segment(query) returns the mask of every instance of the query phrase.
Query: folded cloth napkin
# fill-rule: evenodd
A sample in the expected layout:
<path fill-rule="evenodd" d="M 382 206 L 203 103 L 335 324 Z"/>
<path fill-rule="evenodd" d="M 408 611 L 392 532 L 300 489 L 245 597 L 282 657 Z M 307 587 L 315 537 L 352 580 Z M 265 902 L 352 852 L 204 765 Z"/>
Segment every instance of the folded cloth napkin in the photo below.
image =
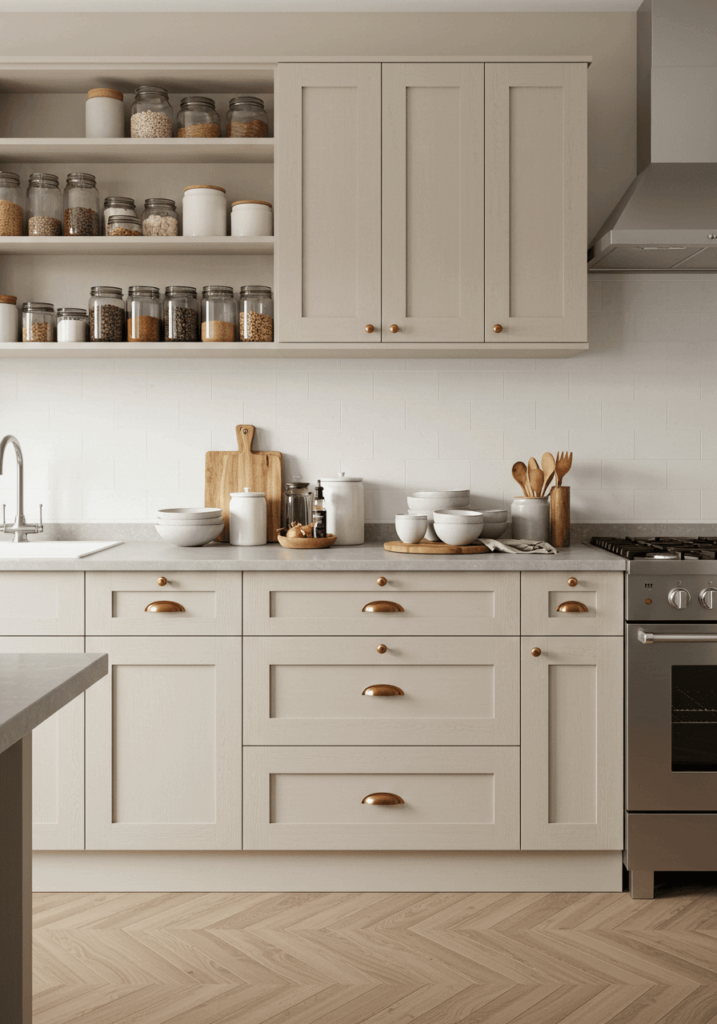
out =
<path fill-rule="evenodd" d="M 503 552 L 511 554 L 527 553 L 534 554 L 558 554 L 557 549 L 548 543 L 535 541 L 514 539 L 507 543 L 494 539 L 480 538 L 478 542 L 488 547 L 491 552 Z"/>

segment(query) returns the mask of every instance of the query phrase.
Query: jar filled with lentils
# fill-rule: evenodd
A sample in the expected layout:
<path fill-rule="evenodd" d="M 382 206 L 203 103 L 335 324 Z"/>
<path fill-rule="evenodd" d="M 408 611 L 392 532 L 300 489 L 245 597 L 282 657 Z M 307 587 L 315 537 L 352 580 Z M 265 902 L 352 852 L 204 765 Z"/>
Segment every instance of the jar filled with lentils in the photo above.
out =
<path fill-rule="evenodd" d="M 90 342 L 120 342 L 124 341 L 125 307 L 122 289 L 114 286 L 92 286 L 88 306 L 89 316 Z"/>
<path fill-rule="evenodd" d="M 201 311 L 202 320 L 201 327 L 201 342 L 234 342 L 236 338 L 236 307 L 233 288 L 229 286 L 205 286 L 203 289 Z"/>
<path fill-rule="evenodd" d="M 97 190 L 95 176 L 89 173 L 77 172 L 72 172 L 68 174 L 64 195 L 64 228 L 63 235 L 68 236 L 98 236 L 100 232 L 99 207 L 99 194 Z"/>
<path fill-rule="evenodd" d="M 263 102 L 260 98 L 251 96 L 239 96 L 230 100 L 227 117 L 226 136 L 230 138 L 259 138 L 268 137 L 268 119 Z"/>
<path fill-rule="evenodd" d="M 103 217 L 105 234 L 107 234 L 108 223 L 110 216 L 125 216 L 136 217 L 137 214 L 135 201 L 128 197 L 113 196 L 105 198 L 104 203 Z"/>
<path fill-rule="evenodd" d="M 27 302 L 22 305 L 21 317 L 22 327 L 22 341 L 40 343 L 55 342 L 55 310 L 53 304 L 41 302 Z"/>
<path fill-rule="evenodd" d="M 131 109 L 130 126 L 132 138 L 172 138 L 172 130 L 173 114 L 167 90 L 160 87 L 140 86 L 135 91 L 135 99 Z"/>
<path fill-rule="evenodd" d="M 178 236 L 178 215 L 175 200 L 159 198 L 151 198 L 146 200 L 142 220 L 142 232 L 144 236 Z"/>
<path fill-rule="evenodd" d="M 189 286 L 169 286 L 165 289 L 164 304 L 164 341 L 169 342 L 195 342 L 199 340 L 199 304 L 196 288 Z"/>
<path fill-rule="evenodd" d="M 109 217 L 106 235 L 116 237 L 142 237 L 142 224 L 136 216 L 114 215 Z"/>
<path fill-rule="evenodd" d="M 199 96 L 190 96 L 182 99 L 177 117 L 177 138 L 216 138 L 221 136 L 220 117 L 216 110 L 215 102 L 211 98 Z"/>
<path fill-rule="evenodd" d="M 255 285 L 241 286 L 238 302 L 239 316 L 240 340 L 244 342 L 273 342 L 273 301 L 271 288 L 267 286 Z"/>
<path fill-rule="evenodd" d="M 0 236 L 21 236 L 23 231 L 23 197 L 20 185 L 19 175 L 13 172 L 0 172 Z"/>
<path fill-rule="evenodd" d="M 138 285 L 129 287 L 127 303 L 127 341 L 132 342 L 160 342 L 161 304 L 158 287 Z"/>
<path fill-rule="evenodd" d="M 27 193 L 28 236 L 60 236 L 63 232 L 63 197 L 59 187 L 59 178 L 53 174 L 39 172 L 30 174 Z"/>

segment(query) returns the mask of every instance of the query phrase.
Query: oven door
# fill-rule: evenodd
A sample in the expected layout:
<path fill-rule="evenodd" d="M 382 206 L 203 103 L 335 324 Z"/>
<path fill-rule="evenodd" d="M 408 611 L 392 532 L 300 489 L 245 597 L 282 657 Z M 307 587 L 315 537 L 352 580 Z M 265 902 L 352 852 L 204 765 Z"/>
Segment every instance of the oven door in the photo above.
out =
<path fill-rule="evenodd" d="M 626 802 L 628 811 L 717 811 L 717 624 L 651 624 L 628 624 L 627 645 L 626 737 L 626 761 L 627 773 Z"/>

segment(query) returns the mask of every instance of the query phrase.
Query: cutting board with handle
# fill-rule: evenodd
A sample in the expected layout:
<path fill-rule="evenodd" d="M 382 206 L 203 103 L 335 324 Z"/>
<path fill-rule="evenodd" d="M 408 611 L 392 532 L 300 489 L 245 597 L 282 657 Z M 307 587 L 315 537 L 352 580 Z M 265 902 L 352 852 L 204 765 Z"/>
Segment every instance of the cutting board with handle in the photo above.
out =
<path fill-rule="evenodd" d="M 229 505 L 231 492 L 241 492 L 246 486 L 253 492 L 265 492 L 267 505 L 267 540 L 275 543 L 277 539 L 277 530 L 281 527 L 282 453 L 273 451 L 257 452 L 252 450 L 255 431 L 254 425 L 236 425 L 238 450 L 234 452 L 212 451 L 206 453 L 205 472 L 205 507 L 221 507 L 223 514 L 225 528 L 220 540 L 229 543 Z"/>

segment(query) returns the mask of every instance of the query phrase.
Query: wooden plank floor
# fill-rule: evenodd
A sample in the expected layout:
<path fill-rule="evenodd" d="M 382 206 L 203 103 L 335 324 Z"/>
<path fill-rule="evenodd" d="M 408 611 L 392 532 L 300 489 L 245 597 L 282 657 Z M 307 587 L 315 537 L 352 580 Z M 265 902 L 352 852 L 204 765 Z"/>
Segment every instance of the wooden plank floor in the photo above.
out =
<path fill-rule="evenodd" d="M 717 887 L 687 888 L 663 888 L 655 901 L 631 901 L 627 894 L 116 894 L 35 894 L 35 1024 L 336 1024 L 608 1024 L 717 1024 Z"/>

